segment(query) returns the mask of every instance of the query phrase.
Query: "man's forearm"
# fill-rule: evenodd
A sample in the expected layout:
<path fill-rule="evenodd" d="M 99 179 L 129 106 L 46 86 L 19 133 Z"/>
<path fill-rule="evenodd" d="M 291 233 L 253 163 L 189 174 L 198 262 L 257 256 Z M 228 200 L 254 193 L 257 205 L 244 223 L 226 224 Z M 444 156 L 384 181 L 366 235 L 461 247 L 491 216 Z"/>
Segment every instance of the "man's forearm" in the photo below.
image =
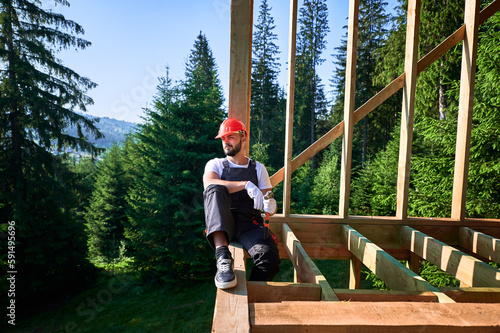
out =
<path fill-rule="evenodd" d="M 230 181 L 218 179 L 207 179 L 203 181 L 205 190 L 208 186 L 213 184 L 226 186 L 229 192 L 230 193 L 234 193 L 245 189 L 245 184 L 246 186 L 247 181 Z"/>

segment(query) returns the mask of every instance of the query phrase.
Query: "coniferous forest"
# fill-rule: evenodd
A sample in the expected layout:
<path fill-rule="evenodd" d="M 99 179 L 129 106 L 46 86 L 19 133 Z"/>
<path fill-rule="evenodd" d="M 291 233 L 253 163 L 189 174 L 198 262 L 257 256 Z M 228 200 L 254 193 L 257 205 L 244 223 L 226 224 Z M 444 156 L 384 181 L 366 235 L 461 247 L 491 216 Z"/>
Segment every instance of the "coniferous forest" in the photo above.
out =
<path fill-rule="evenodd" d="M 87 93 L 97 84 L 67 67 L 57 54 L 60 49 L 86 49 L 92 45 L 83 35 L 83 27 L 55 12 L 43 9 L 43 2 L 30 0 L 0 0 L 0 217 L 2 278 L 0 294 L 7 295 L 11 287 L 7 271 L 16 271 L 15 298 L 18 321 L 36 315 L 49 304 L 54 308 L 112 275 L 115 280 L 119 273 L 134 281 L 131 295 L 151 285 L 168 286 L 171 293 L 180 294 L 207 280 L 213 293 L 214 255 L 205 239 L 202 175 L 206 161 L 222 154 L 219 141 L 213 139 L 227 113 L 216 61 L 208 37 L 201 30 L 186 57 L 184 79 L 173 81 L 166 66 L 164 76 L 159 78 L 155 97 L 144 110 L 143 122 L 121 143 L 105 150 L 90 143 L 84 132 L 96 139 L 102 136 L 94 120 L 81 114 L 92 101 Z M 408 216 L 450 217 L 460 77 L 461 42 L 418 76 Z M 293 154 L 297 155 L 343 119 L 347 32 L 339 47 L 329 47 L 328 9 L 326 0 L 303 0 L 298 12 Z M 500 12 L 480 26 L 467 200 L 467 217 L 500 218 L 500 25 Z M 352 159 L 351 215 L 395 216 L 401 103 L 401 90 L 354 126 Z M 279 74 L 285 70 L 278 60 L 288 52 L 278 48 L 272 5 L 268 0 L 255 1 L 251 86 L 251 125 L 250 156 L 264 163 L 271 175 L 283 166 L 286 93 L 278 81 Z M 395 12 L 382 0 L 360 0 L 355 108 L 360 106 L 403 72 L 406 28 L 406 0 L 400 0 Z M 339 138 L 292 175 L 292 214 L 338 214 L 341 146 Z M 463 24 L 464 1 L 422 0 L 419 59 Z M 437 285 L 453 285 L 457 282 L 427 265 L 428 279 Z M 75 159 L 65 153 L 53 154 L 66 147 L 85 152 L 91 157 Z M 317 69 L 326 61 L 336 64 L 329 78 L 321 78 Z M 282 189 L 280 184 L 275 190 L 279 208 Z M 76 135 L 69 135 L 65 129 L 69 126 L 76 129 Z M 123 284 L 100 290 L 118 290 Z M 3 310 L 10 305 L 2 296 Z M 61 5 L 67 5 L 67 0 L 54 0 Z M 367 275 L 378 286 L 377 277 Z M 82 314 L 91 307 L 80 308 Z"/>

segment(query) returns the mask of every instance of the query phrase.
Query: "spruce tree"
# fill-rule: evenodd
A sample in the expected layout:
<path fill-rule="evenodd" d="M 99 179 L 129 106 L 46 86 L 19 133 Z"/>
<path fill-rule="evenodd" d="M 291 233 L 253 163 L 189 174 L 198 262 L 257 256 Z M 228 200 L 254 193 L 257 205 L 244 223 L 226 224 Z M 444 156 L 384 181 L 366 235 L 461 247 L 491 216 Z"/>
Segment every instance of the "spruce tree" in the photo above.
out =
<path fill-rule="evenodd" d="M 273 31 L 275 29 L 274 20 L 270 13 L 271 9 L 268 4 L 267 0 L 263 0 L 260 6 L 260 10 L 253 39 L 252 75 L 251 84 L 251 134 L 250 142 L 252 146 L 252 155 L 254 149 L 258 155 L 265 148 L 272 144 L 273 154 L 271 154 L 269 162 L 272 169 L 277 169 L 282 166 L 284 153 L 284 140 L 283 133 L 285 113 L 284 94 L 277 81 L 280 67 L 278 54 L 280 53 L 276 44 L 277 36 Z"/>
<path fill-rule="evenodd" d="M 357 54 L 355 109 L 361 106 L 383 88 L 376 80 L 376 67 L 381 58 L 378 51 L 384 44 L 387 37 L 386 28 L 389 22 L 390 17 L 385 11 L 386 3 L 380 0 L 360 0 Z M 390 102 L 380 106 L 362 119 L 354 128 L 353 139 L 353 171 L 365 166 L 368 158 L 383 148 L 390 138 L 390 134 L 397 118 L 395 115 L 394 104 Z M 332 108 L 331 122 L 333 126 L 343 119 L 346 56 L 347 50 L 347 34 L 343 39 L 341 45 L 336 48 L 335 61 L 336 68 L 332 82 L 336 96 Z M 341 147 L 337 142 L 336 147 L 340 155 Z M 397 108 L 400 108 L 399 102 Z"/>
<path fill-rule="evenodd" d="M 100 162 L 96 165 L 94 190 L 91 196 L 90 204 L 87 208 L 85 216 L 87 230 L 89 238 L 88 243 L 89 251 L 89 255 L 92 259 L 106 263 L 115 263 L 123 253 L 120 251 L 124 242 L 123 228 L 126 222 L 126 195 L 128 186 L 127 177 L 124 170 L 124 162 L 121 149 L 115 144 L 109 150 Z"/>
<path fill-rule="evenodd" d="M 203 192 L 202 178 L 206 162 L 221 153 L 220 142 L 214 139 L 224 115 L 222 109 L 222 90 L 217 73 L 217 67 L 206 37 L 200 32 L 195 42 L 186 64 L 186 79 L 175 86 L 168 75 L 160 81 L 152 109 L 147 109 L 145 122 L 135 136 L 129 157 L 136 162 L 132 170 L 134 181 L 128 196 L 130 207 L 128 213 L 129 221 L 125 232 L 131 252 L 139 269 L 151 277 L 171 281 L 196 278 L 213 269 L 209 247 L 204 235 Z"/>
<path fill-rule="evenodd" d="M 321 57 L 323 52 L 326 48 L 326 36 L 329 31 L 328 22 L 328 9 L 325 0 L 305 0 L 299 11 L 300 15 L 298 20 L 299 26 L 299 31 L 297 37 L 297 46 L 295 92 L 294 129 L 294 154 L 299 153 L 305 149 L 317 139 L 325 130 L 326 125 L 324 121 L 327 111 L 327 101 L 324 91 L 324 87 L 318 74 L 318 67 L 326 60 Z M 314 159 L 310 167 L 314 169 Z"/>
<path fill-rule="evenodd" d="M 16 220 L 18 244 L 16 250 L 17 270 L 24 273 L 18 279 L 19 290 L 32 290 L 31 295 L 25 297 L 47 296 L 55 289 L 71 288 L 79 284 L 69 280 L 83 277 L 82 270 L 86 268 L 83 228 L 77 224 L 71 214 L 74 201 L 71 193 L 64 188 L 64 183 L 70 176 L 70 171 L 62 162 L 62 157 L 53 155 L 51 151 L 55 149 L 61 151 L 63 147 L 79 148 L 95 154 L 99 152 L 82 134 L 82 127 L 97 137 L 101 136 L 92 121 L 77 113 L 75 109 L 85 110 L 85 105 L 93 102 L 86 94 L 88 89 L 95 87 L 95 83 L 65 66 L 54 54 L 61 49 L 85 49 L 91 43 L 76 36 L 85 33 L 81 26 L 59 14 L 40 8 L 41 1 L 17 0 L 2 0 L 0 8 L 0 56 L 2 63 L 0 90 L 0 142 L 2 153 L 0 159 L 1 184 L 0 205 L 0 215 L 3 223 L 9 220 Z M 64 133 L 64 128 L 69 125 L 78 127 L 79 137 L 72 137 Z M 56 0 L 55 4 L 70 5 L 66 0 Z"/>
<path fill-rule="evenodd" d="M 420 74 L 418 82 L 420 94 L 416 100 L 416 117 L 429 117 L 443 120 L 447 118 L 447 111 L 449 104 L 447 97 L 447 92 L 451 87 L 451 82 L 460 78 L 461 48 L 457 47 L 449 51 Z M 422 57 L 434 48 L 463 24 L 463 15 L 465 4 L 464 0 L 455 1 L 439 0 L 424 0 L 422 3 L 420 36 L 422 36 L 420 42 L 420 57 Z"/>

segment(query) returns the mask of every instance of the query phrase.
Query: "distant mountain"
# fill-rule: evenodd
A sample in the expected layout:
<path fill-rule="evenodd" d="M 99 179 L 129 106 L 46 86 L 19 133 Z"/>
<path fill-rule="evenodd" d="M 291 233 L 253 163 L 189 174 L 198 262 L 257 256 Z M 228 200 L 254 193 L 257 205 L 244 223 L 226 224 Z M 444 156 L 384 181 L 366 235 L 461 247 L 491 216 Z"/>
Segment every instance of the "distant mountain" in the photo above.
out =
<path fill-rule="evenodd" d="M 83 129 L 83 133 L 86 138 L 97 147 L 108 149 L 115 143 L 119 145 L 126 140 L 126 135 L 134 132 L 139 124 L 135 123 L 129 122 L 106 117 L 99 117 L 83 114 L 84 117 L 99 120 L 96 124 L 96 126 L 104 136 L 102 139 L 95 140 L 93 136 Z M 82 157 L 86 157 L 91 156 L 87 153 L 69 148 L 65 148 L 63 153 L 68 153 L 73 156 L 78 160 Z M 66 133 L 75 137 L 77 136 L 77 130 L 75 126 L 71 126 L 66 129 Z M 53 151 L 54 154 L 59 154 L 61 152 Z M 98 159 L 103 158 L 100 155 Z"/>
<path fill-rule="evenodd" d="M 126 135 L 134 132 L 138 124 L 121 120 L 119 120 L 107 117 L 102 118 L 88 115 L 84 115 L 85 117 L 99 120 L 96 124 L 96 126 L 105 137 L 97 140 L 96 140 L 89 133 L 84 130 L 83 134 L 87 137 L 88 141 L 92 143 L 96 146 L 102 148 L 110 148 L 114 143 L 119 144 L 126 140 L 125 139 Z M 76 127 L 72 126 L 67 131 L 68 135 L 77 136 L 77 132 Z"/>

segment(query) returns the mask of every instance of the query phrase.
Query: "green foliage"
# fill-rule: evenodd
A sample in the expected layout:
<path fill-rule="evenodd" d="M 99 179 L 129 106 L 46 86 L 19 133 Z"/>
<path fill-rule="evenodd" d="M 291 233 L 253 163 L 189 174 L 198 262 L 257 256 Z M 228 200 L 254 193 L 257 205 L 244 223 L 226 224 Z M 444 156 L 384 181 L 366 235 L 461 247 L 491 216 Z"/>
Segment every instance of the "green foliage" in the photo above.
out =
<path fill-rule="evenodd" d="M 435 265 L 427 261 L 421 261 L 420 264 L 419 275 L 423 277 L 427 282 L 436 287 L 460 287 L 460 281 L 440 269 Z"/>
<path fill-rule="evenodd" d="M 213 264 L 208 258 L 212 255 L 204 234 L 203 193 L 202 178 L 206 162 L 220 153 L 220 143 L 213 139 L 223 118 L 222 103 L 222 92 L 217 75 L 216 66 L 206 38 L 201 32 L 196 40 L 186 65 L 186 80 L 174 86 L 168 75 L 161 79 L 152 109 L 146 109 L 147 117 L 130 145 L 127 155 L 130 161 L 133 183 L 128 194 L 129 209 L 127 213 L 129 218 L 125 231 L 129 252 L 135 259 L 136 268 L 147 276 L 168 281 L 177 281 L 181 279 L 196 279 L 213 270 Z"/>
<path fill-rule="evenodd" d="M 314 182 L 311 194 L 311 208 L 315 214 L 337 215 L 338 213 L 340 182 L 340 158 L 334 151 L 330 149 L 325 154 L 324 160 L 317 170 L 317 174 L 314 178 Z"/>
<path fill-rule="evenodd" d="M 91 43 L 76 36 L 84 33 L 82 26 L 50 10 L 41 9 L 41 1 L 17 0 L 4 0 L 0 8 L 0 56 L 2 67 L 0 74 L 0 175 L 0 217 L 3 223 L 12 220 L 16 222 L 16 270 L 23 273 L 16 282 L 19 290 L 32 291 L 18 296 L 25 304 L 33 305 L 47 297 L 52 297 L 55 291 L 63 296 L 76 286 L 84 286 L 86 278 L 92 278 L 92 268 L 85 258 L 85 239 L 82 224 L 75 219 L 74 213 L 79 201 L 72 185 L 79 183 L 66 164 L 63 155 L 53 156 L 52 150 L 61 151 L 65 146 L 88 151 L 95 155 L 101 151 L 87 141 L 81 133 L 83 127 L 96 137 L 102 136 L 92 121 L 75 112 L 75 108 L 83 111 L 92 101 L 86 94 L 87 90 L 95 87 L 95 83 L 68 68 L 54 54 L 63 49 L 85 49 Z M 63 130 L 68 124 L 78 127 L 78 136 L 74 137 L 66 134 Z M 69 5 L 67 1 L 54 1 L 62 5 Z"/>
<path fill-rule="evenodd" d="M 397 176 L 399 152 L 399 138 L 394 134 L 394 138 L 387 144 L 386 148 L 378 153 L 373 159 L 368 162 L 366 167 L 362 170 L 357 178 L 353 180 L 351 200 L 352 213 L 356 215 L 394 216 L 396 209 L 396 192 Z"/>
<path fill-rule="evenodd" d="M 92 194 L 91 200 L 85 215 L 86 225 L 89 238 L 88 242 L 89 254 L 92 259 L 110 263 L 114 263 L 120 259 L 123 259 L 124 243 L 123 227 L 126 222 L 127 218 L 125 214 L 127 205 L 126 198 L 127 189 L 129 185 L 127 177 L 124 170 L 124 163 L 121 150 L 118 146 L 113 145 L 100 162 L 96 165 L 95 184 L 95 188 Z"/>
<path fill-rule="evenodd" d="M 314 179 L 314 175 L 311 166 L 311 161 L 308 161 L 301 167 L 292 174 L 292 178 L 291 182 L 292 186 L 291 193 L 291 204 L 290 208 L 292 213 L 301 214 L 306 214 L 310 212 L 311 207 L 310 203 L 311 197 L 311 190 L 313 185 Z"/>

